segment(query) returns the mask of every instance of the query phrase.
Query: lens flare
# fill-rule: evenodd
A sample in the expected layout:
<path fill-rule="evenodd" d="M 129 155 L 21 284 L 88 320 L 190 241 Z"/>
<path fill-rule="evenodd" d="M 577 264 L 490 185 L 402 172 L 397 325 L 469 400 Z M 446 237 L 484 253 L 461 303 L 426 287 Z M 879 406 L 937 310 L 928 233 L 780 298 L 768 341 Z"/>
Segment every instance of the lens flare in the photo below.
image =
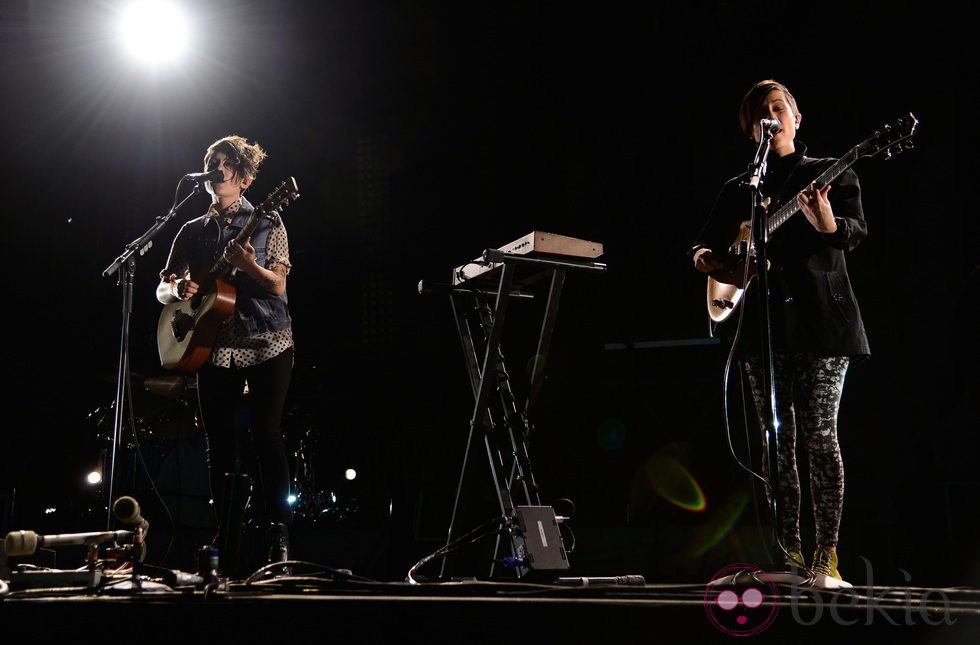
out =
<path fill-rule="evenodd" d="M 707 505 L 705 496 L 700 486 L 694 477 L 682 463 L 672 456 L 661 453 L 656 453 L 648 458 L 641 468 L 641 475 L 645 482 L 657 495 L 671 504 L 688 511 L 699 512 L 704 511 Z"/>

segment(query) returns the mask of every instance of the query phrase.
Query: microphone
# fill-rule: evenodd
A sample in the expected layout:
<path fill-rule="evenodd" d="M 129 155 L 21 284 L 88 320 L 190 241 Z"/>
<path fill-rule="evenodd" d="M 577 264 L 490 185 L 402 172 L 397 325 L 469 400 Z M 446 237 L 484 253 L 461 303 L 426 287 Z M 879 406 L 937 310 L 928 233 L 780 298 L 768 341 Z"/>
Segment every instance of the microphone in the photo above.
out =
<path fill-rule="evenodd" d="M 197 182 L 210 181 L 213 183 L 219 183 L 224 181 L 224 172 L 220 169 L 216 169 L 208 172 L 196 173 L 191 173 L 184 175 L 183 179 L 187 180 L 188 179 L 193 180 Z"/>
<path fill-rule="evenodd" d="M 595 584 L 608 585 L 645 586 L 646 582 L 645 577 L 641 575 L 624 575 L 620 576 L 612 576 L 606 577 L 602 576 L 580 577 L 561 577 L 556 581 L 560 584 L 579 586 L 587 586 Z"/>
<path fill-rule="evenodd" d="M 135 498 L 128 496 L 124 496 L 117 499 L 113 505 L 113 513 L 117 520 L 124 524 L 132 525 L 142 530 L 144 537 L 148 531 L 150 523 L 141 516 L 139 504 Z"/>
<path fill-rule="evenodd" d="M 760 120 L 760 125 L 763 131 L 767 130 L 771 134 L 775 134 L 781 130 L 781 125 L 779 119 L 768 119 L 764 118 Z"/>
<path fill-rule="evenodd" d="M 31 555 L 39 548 L 62 546 L 92 545 L 112 541 L 122 541 L 133 536 L 133 532 L 123 530 L 117 531 L 51 535 L 40 535 L 33 531 L 21 530 L 8 533 L 4 541 L 4 552 L 9 556 Z"/>

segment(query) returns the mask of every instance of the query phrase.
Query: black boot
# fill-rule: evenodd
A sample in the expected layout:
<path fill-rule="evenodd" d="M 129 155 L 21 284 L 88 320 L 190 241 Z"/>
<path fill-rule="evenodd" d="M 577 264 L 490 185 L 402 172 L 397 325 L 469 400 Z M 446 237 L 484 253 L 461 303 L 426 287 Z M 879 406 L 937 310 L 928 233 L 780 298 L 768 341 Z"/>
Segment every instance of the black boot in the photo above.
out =
<path fill-rule="evenodd" d="M 288 561 L 290 559 L 289 534 L 289 527 L 281 523 L 272 523 L 268 530 L 268 564 Z M 291 570 L 289 566 L 284 566 L 277 569 L 272 570 L 275 575 L 287 576 L 291 576 Z"/>

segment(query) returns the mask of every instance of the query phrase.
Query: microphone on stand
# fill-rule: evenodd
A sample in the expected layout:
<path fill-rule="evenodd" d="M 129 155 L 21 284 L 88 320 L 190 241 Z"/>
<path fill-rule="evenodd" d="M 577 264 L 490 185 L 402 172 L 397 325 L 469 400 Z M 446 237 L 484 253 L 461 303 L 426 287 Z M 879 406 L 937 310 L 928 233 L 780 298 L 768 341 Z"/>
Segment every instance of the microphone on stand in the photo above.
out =
<path fill-rule="evenodd" d="M 149 522 L 142 517 L 139 505 L 135 498 L 128 496 L 122 496 L 115 501 L 113 505 L 113 514 L 119 522 L 136 527 L 133 543 L 138 550 L 138 556 L 141 563 L 146 555 L 146 547 L 145 540 L 149 527 Z"/>
<path fill-rule="evenodd" d="M 124 496 L 117 499 L 113 505 L 113 513 L 117 520 L 124 524 L 130 525 L 142 531 L 144 537 L 148 532 L 149 526 L 149 522 L 141 516 L 140 508 L 136 499 L 130 496 Z"/>
<path fill-rule="evenodd" d="M 760 120 L 760 125 L 763 131 L 768 131 L 772 135 L 778 133 L 781 129 L 781 125 L 779 119 L 770 119 L 764 118 Z"/>
<path fill-rule="evenodd" d="M 216 169 L 211 171 L 198 173 L 191 173 L 184 175 L 183 179 L 188 180 L 192 180 L 199 183 L 206 181 L 210 181 L 213 183 L 219 183 L 225 180 L 223 171 L 219 169 Z"/>
<path fill-rule="evenodd" d="M 756 153 L 756 157 L 752 164 L 752 172 L 746 184 L 756 190 L 760 185 L 762 176 L 765 172 L 766 163 L 765 156 L 768 152 L 771 141 L 775 134 L 781 130 L 781 125 L 779 119 L 762 118 L 760 121 L 760 146 Z"/>

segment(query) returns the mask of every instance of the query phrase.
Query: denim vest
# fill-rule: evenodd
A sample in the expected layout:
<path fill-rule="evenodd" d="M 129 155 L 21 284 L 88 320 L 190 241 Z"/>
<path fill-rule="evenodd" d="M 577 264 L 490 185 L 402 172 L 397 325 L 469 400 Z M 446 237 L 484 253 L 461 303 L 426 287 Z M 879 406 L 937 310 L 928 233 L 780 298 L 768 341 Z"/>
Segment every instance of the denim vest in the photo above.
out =
<path fill-rule="evenodd" d="M 226 281 L 235 287 L 236 295 L 234 314 L 241 320 L 250 336 L 286 329 L 291 325 L 287 294 L 278 295 L 268 292 L 243 271 L 234 271 L 225 276 Z M 255 209 L 243 196 L 241 207 L 230 224 L 219 227 L 218 220 L 204 216 L 199 218 L 200 224 L 195 223 L 194 230 L 189 247 L 190 265 L 210 267 L 219 260 L 226 245 L 239 234 Z M 272 222 L 265 216 L 252 234 L 250 242 L 254 248 L 258 265 L 264 267 L 267 260 L 267 245 Z M 276 226 L 281 225 L 279 215 L 272 213 Z"/>

